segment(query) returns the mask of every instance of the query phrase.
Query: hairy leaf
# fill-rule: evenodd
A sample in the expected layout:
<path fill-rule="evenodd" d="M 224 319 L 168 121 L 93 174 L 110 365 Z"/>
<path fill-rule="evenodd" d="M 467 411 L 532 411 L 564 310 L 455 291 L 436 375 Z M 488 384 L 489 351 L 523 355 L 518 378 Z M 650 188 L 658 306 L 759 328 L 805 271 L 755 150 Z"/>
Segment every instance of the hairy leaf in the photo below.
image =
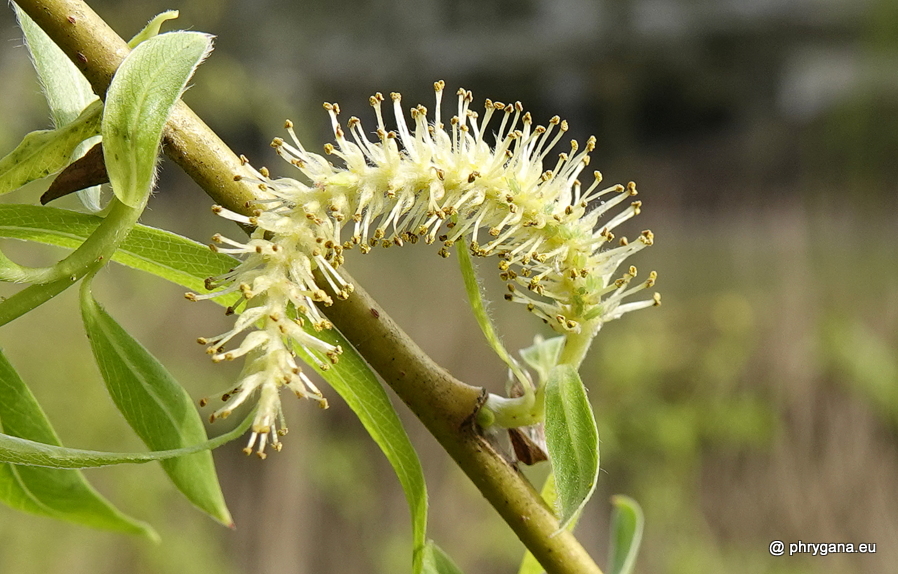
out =
<path fill-rule="evenodd" d="M 87 80 L 65 54 L 27 14 L 14 4 L 20 26 L 22 29 L 54 121 L 54 127 L 59 128 L 72 123 L 89 104 L 97 98 Z M 98 211 L 100 207 L 100 186 L 96 185 L 79 191 L 78 196 L 84 205 L 91 211 Z M 83 156 L 100 138 L 92 137 L 75 146 L 70 159 L 75 160 Z"/>
<path fill-rule="evenodd" d="M 82 316 L 95 358 L 111 396 L 129 424 L 146 444 L 154 450 L 183 448 L 206 440 L 206 433 L 202 422 L 187 393 L 161 364 L 106 313 L 91 296 L 89 278 L 82 284 L 81 295 Z M 196 506 L 229 527 L 232 521 L 220 489 L 211 453 L 200 452 L 192 455 L 161 461 L 163 468 L 181 492 Z"/>
<path fill-rule="evenodd" d="M 126 516 L 89 485 L 78 470 L 53 469 L 21 466 L 4 463 L 0 465 L 0 501 L 14 509 L 65 520 L 96 528 L 144 535 L 158 541 L 158 536 L 149 525 Z M 0 431 L 10 436 L 37 441 L 56 446 L 62 445 L 34 396 L 0 350 Z"/>
<path fill-rule="evenodd" d="M 101 128 L 107 169 L 115 195 L 123 204 L 137 208 L 152 186 L 155 174 L 155 167 L 163 129 L 169 114 L 196 68 L 213 48 L 211 36 L 195 32 L 176 32 L 159 35 L 139 44 L 125 59 L 115 74 L 108 90 Z"/>
<path fill-rule="evenodd" d="M 552 370 L 545 388 L 546 414 L 545 428 L 548 451 L 555 478 L 560 510 L 561 529 L 574 519 L 593 493 L 597 482 L 599 466 L 598 433 L 594 416 L 579 375 L 571 365 L 561 364 Z"/>

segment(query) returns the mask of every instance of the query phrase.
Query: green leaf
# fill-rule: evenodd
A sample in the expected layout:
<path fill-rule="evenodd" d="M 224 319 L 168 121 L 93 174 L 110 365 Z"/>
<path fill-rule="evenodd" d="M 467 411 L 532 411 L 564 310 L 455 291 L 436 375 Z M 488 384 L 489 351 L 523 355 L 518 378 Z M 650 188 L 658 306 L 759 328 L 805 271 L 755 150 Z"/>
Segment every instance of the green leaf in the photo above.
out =
<path fill-rule="evenodd" d="M 611 534 L 609 556 L 608 574 L 631 574 L 633 571 L 644 528 L 644 516 L 639 504 L 631 498 L 623 495 L 614 495 L 611 500 L 614 507 L 611 520 Z"/>
<path fill-rule="evenodd" d="M 19 22 L 22 29 L 45 95 L 56 128 L 60 128 L 74 121 L 89 104 L 97 98 L 87 80 L 65 54 L 27 14 L 14 4 Z M 98 211 L 100 207 L 100 186 L 95 186 L 76 192 L 83 204 L 92 211 Z M 70 159 L 74 161 L 84 155 L 99 140 L 98 136 L 86 140 L 75 147 Z"/>
<path fill-rule="evenodd" d="M 92 298 L 89 278 L 82 284 L 81 295 L 82 316 L 95 358 L 111 396 L 129 424 L 150 449 L 157 450 L 180 448 L 207 440 L 203 424 L 187 393 L 152 355 L 123 329 Z M 201 452 L 187 456 L 161 462 L 163 468 L 181 492 L 196 506 L 224 524 L 233 525 L 220 489 L 211 453 Z"/>
<path fill-rule="evenodd" d="M 364 360 L 336 329 L 314 333 L 316 337 L 343 348 L 338 366 L 319 373 L 345 401 L 355 413 L 372 438 L 380 447 L 393 467 L 402 486 L 410 508 L 413 534 L 413 571 L 417 574 L 422 571 L 426 535 L 427 513 L 427 494 L 422 467 L 415 451 L 389 398 L 373 372 Z M 297 347 L 297 351 L 306 363 L 311 365 L 321 363 Z"/>
<path fill-rule="evenodd" d="M 67 56 L 23 10 L 14 4 L 19 25 L 23 31 L 32 60 L 44 91 L 55 127 L 59 128 L 73 122 L 91 102 L 97 99 L 89 82 Z"/>
<path fill-rule="evenodd" d="M 114 194 L 124 204 L 135 208 L 140 205 L 152 186 L 155 174 L 155 167 L 163 129 L 170 113 L 196 68 L 212 49 L 211 35 L 194 32 L 175 32 L 159 35 L 141 43 L 127 56 L 115 74 L 108 90 L 101 128 L 106 166 Z"/>
<path fill-rule="evenodd" d="M 469 302 L 476 320 L 488 342 L 495 352 L 508 366 L 515 374 L 518 379 L 525 386 L 525 390 L 529 390 L 529 380 L 523 373 L 519 365 L 504 347 L 493 326 L 482 298 L 481 289 L 469 252 L 466 242 L 462 242 L 456 249 L 464 283 Z"/>
<path fill-rule="evenodd" d="M 198 292 L 208 292 L 204 287 L 205 278 L 223 273 L 236 266 L 239 261 L 227 255 L 212 252 L 207 246 L 173 233 L 141 225 L 136 225 L 114 254 L 112 260 L 153 274 Z M 100 217 L 46 206 L 9 204 L 0 206 L 0 237 L 19 239 L 76 249 L 104 220 Z M 220 303 L 226 306 L 227 302 L 223 299 Z"/>
<path fill-rule="evenodd" d="M 75 469 L 92 468 L 124 464 L 139 464 L 176 458 L 214 449 L 240 437 L 250 428 L 253 418 L 251 413 L 243 422 L 231 431 L 210 440 L 184 448 L 138 453 L 114 453 L 61 447 L 11 436 L 0 433 L 0 461 L 20 465 L 61 469 Z"/>
<path fill-rule="evenodd" d="M 124 515 L 89 485 L 79 471 L 18 466 L 6 463 L 0 465 L 0 501 L 14 509 L 65 520 L 96 528 L 144 535 L 158 542 L 158 536 L 149 525 Z M 37 441 L 61 447 L 59 439 L 33 395 L 0 350 L 0 430 L 9 435 Z"/>
<path fill-rule="evenodd" d="M 416 572 L 420 571 L 427 521 L 426 491 L 422 469 L 416 453 L 387 395 L 366 363 L 336 330 L 315 334 L 345 348 L 338 366 L 321 374 L 353 409 L 393 466 L 409 502 L 414 539 Z M 168 232 L 137 225 L 113 256 L 113 260 L 152 273 L 196 291 L 204 291 L 203 282 L 206 277 L 222 273 L 235 266 L 237 261 L 229 256 L 214 253 L 203 245 Z M 98 224 L 101 218 L 53 208 L 15 205 L 9 206 L 0 205 L 0 236 L 19 238 L 72 248 L 77 246 Z M 0 457 L 9 455 L 4 453 L 4 438 L 0 435 Z M 215 298 L 216 303 L 227 306 L 226 298 Z M 306 361 L 312 359 L 307 355 L 302 355 Z"/>
<path fill-rule="evenodd" d="M 593 413 L 580 377 L 575 368 L 566 364 L 560 364 L 551 371 L 545 388 L 546 414 L 545 429 L 548 452 L 555 476 L 560 512 L 561 529 L 574 519 L 593 493 L 597 483 L 599 464 L 598 433 Z"/>
<path fill-rule="evenodd" d="M 98 101 L 88 107 L 76 120 L 56 130 L 42 130 L 29 133 L 15 149 L 0 160 L 0 195 L 15 190 L 29 182 L 45 177 L 60 170 L 69 164 L 76 147 L 84 140 L 98 133 L 102 104 Z"/>
<path fill-rule="evenodd" d="M 456 565 L 448 555 L 431 540 L 429 540 L 424 550 L 423 571 L 426 574 L 462 574 L 462 570 Z"/>
<path fill-rule="evenodd" d="M 141 43 L 158 35 L 162 25 L 166 21 L 175 19 L 179 17 L 179 11 L 175 10 L 170 10 L 160 14 L 155 17 L 136 35 L 128 42 L 129 47 L 134 48 Z"/>

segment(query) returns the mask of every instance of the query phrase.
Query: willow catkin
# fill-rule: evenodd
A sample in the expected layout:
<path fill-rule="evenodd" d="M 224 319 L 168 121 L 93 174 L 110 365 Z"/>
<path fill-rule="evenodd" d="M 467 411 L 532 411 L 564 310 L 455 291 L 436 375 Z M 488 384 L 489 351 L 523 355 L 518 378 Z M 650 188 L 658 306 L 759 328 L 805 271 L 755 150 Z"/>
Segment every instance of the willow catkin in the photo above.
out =
<path fill-rule="evenodd" d="M 486 101 L 483 117 L 471 110 L 472 92 L 458 90 L 457 113 L 445 127 L 440 112 L 444 82 L 435 82 L 436 104 L 432 122 L 421 105 L 411 109 L 412 126 L 405 121 L 398 92 L 390 95 L 396 129 L 388 131 L 384 119 L 384 97 L 379 93 L 370 98 L 377 124 L 375 141 L 370 140 L 357 117 L 349 118 L 345 128 L 339 123 L 339 105 L 326 103 L 336 141 L 325 145 L 325 153 L 340 159 L 337 166 L 324 156 L 306 151 L 287 121 L 290 143 L 276 137 L 271 146 L 301 172 L 301 179 L 272 179 L 267 170 L 245 165 L 246 173 L 236 176 L 256 184 L 259 208 L 249 217 L 215 206 L 218 215 L 256 228 L 247 242 L 215 235 L 213 249 L 242 258 L 234 270 L 206 282 L 213 294 L 188 296 L 197 300 L 234 292 L 237 301 L 228 311 L 240 311 L 233 328 L 217 337 L 201 338 L 215 362 L 247 356 L 242 378 L 212 419 L 224 417 L 259 390 L 259 407 L 246 452 L 258 442 L 257 453 L 263 457 L 267 442 L 279 450 L 284 424 L 278 393 L 282 386 L 327 405 L 320 392 L 297 364 L 291 346 L 296 345 L 320 358 L 319 368 L 336 362 L 342 350 L 313 335 L 332 326 L 319 309 L 333 302 L 312 273 L 317 269 L 337 298 L 349 298 L 353 287 L 338 272 L 348 251 L 369 252 L 374 246 L 441 243 L 439 254 L 447 258 L 454 243 L 467 246 L 476 257 L 496 257 L 501 278 L 509 284 L 505 299 L 520 303 L 561 333 L 598 330 L 598 326 L 629 311 L 658 304 L 660 296 L 622 304 L 623 299 L 654 284 L 655 272 L 638 285 L 630 285 L 637 272 L 634 266 L 615 276 L 626 258 L 653 243 L 653 233 L 644 230 L 635 240 L 616 239 L 612 230 L 641 211 L 635 184 L 602 187 L 599 171 L 585 189 L 578 178 L 588 164 L 596 139 L 590 138 L 582 149 L 575 140 L 551 165 L 546 159 L 569 127 L 556 116 L 545 126 L 536 126 L 521 105 Z M 238 345 L 229 344 L 248 330 Z M 303 328 L 307 321 L 314 333 Z"/>

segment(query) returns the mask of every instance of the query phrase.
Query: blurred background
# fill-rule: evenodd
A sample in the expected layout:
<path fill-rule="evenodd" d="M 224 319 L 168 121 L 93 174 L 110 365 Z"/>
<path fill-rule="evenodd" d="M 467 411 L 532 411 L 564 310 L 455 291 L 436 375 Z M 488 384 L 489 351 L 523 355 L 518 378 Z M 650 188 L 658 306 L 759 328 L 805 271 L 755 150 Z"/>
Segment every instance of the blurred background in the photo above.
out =
<path fill-rule="evenodd" d="M 237 152 L 283 176 L 292 175 L 267 145 L 290 117 L 310 150 L 332 140 L 321 101 L 340 102 L 344 118 L 357 114 L 370 129 L 374 124 L 366 98 L 376 91 L 402 91 L 406 108 L 420 102 L 432 109 L 432 81 L 473 90 L 476 110 L 484 100 L 521 101 L 541 124 L 556 114 L 569 121 L 573 138 L 598 137 L 591 165 L 612 182 L 638 181 L 644 210 L 621 234 L 653 229 L 657 242 L 633 261 L 644 271 L 656 268 L 665 305 L 605 325 L 583 370 L 599 420 L 603 468 L 597 492 L 577 527 L 583 544 L 605 564 L 611 494 L 628 494 L 643 504 L 647 523 L 637 573 L 888 573 L 898 560 L 898 160 L 898 3 L 888 0 L 476 0 L 282 2 L 268 0 L 90 1 L 95 10 L 126 39 L 165 8 L 181 10 L 174 26 L 216 34 L 216 51 L 197 74 L 185 99 Z M 262 463 L 231 444 L 214 453 L 237 527 L 230 532 L 190 508 L 155 466 L 88 470 L 88 478 L 127 513 L 151 522 L 162 533 L 162 545 L 0 509 L 0 573 L 389 573 L 409 571 L 410 532 L 405 500 L 390 467 L 338 396 L 328 389 L 329 411 L 288 399 L 285 450 Z M 103 450 L 143 450 L 109 400 L 92 362 L 72 291 L 0 330 L 0 344 L 38 396 L 66 445 Z M 423 245 L 347 257 L 347 269 L 436 360 L 461 379 L 499 392 L 506 376 L 469 316 L 455 263 Z M 194 397 L 215 396 L 235 381 L 237 366 L 213 365 L 193 339 L 225 331 L 226 319 L 214 304 L 187 304 L 180 288 L 111 267 L 97 283 L 99 301 L 168 366 Z M 430 535 L 469 573 L 515 573 L 523 547 L 419 423 L 398 405 L 424 463 L 431 499 Z M 10 10 L 0 15 L 0 150 L 10 150 L 27 131 L 48 127 L 49 116 Z M 161 183 L 144 220 L 205 242 L 214 231 L 236 232 L 209 212 L 210 200 L 169 161 L 163 161 Z M 770 557 L 767 544 L 774 541 L 877 543 L 877 554 Z M 509 349 L 525 347 L 545 328 L 519 306 L 495 303 L 492 310 Z M 2 246 L 25 262 L 55 255 L 6 242 Z M 46 181 L 4 197 L 2 201 L 35 203 Z M 482 270 L 497 301 L 501 286 L 487 264 Z M 546 469 L 528 471 L 540 482 Z"/>

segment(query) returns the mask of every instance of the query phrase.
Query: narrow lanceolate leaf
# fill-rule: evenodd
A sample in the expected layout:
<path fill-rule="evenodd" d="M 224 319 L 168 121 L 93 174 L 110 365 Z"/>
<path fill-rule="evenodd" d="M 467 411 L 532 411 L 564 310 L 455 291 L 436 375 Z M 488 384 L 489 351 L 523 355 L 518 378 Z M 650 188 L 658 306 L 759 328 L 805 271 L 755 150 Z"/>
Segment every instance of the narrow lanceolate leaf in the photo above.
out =
<path fill-rule="evenodd" d="M 616 495 L 611 498 L 614 509 L 612 514 L 608 574 L 629 574 L 633 572 L 642 536 L 644 524 L 644 516 L 639 504 L 631 498 L 621 495 Z"/>
<path fill-rule="evenodd" d="M 136 225 L 114 254 L 112 260 L 153 274 L 198 292 L 206 292 L 204 285 L 205 278 L 223 273 L 239 264 L 237 260 L 227 255 L 212 252 L 207 246 L 167 231 L 141 225 Z M 56 208 L 28 205 L 8 204 L 0 206 L 0 237 L 20 239 L 75 249 L 104 221 L 100 217 Z M 230 300 L 220 302 L 226 305 L 234 301 Z"/>
<path fill-rule="evenodd" d="M 107 93 L 106 105 L 102 122 L 102 131 L 105 161 L 114 193 L 121 202 L 131 207 L 138 207 L 152 186 L 163 127 L 172 108 L 179 98 L 193 72 L 212 49 L 212 36 L 194 32 L 175 32 L 156 36 L 139 44 L 125 59 L 113 78 Z"/>
<path fill-rule="evenodd" d="M 250 428 L 253 418 L 252 414 L 233 430 L 210 440 L 183 448 L 139 453 L 115 453 L 62 447 L 20 438 L 5 434 L 0 434 L 0 462 L 8 462 L 14 465 L 20 465 L 61 469 L 77 469 L 92 468 L 124 464 L 137 464 L 165 460 L 214 449 L 240 437 Z"/>
<path fill-rule="evenodd" d="M 546 416 L 545 429 L 548 452 L 555 476 L 560 514 L 561 529 L 574 519 L 593 493 L 597 482 L 599 466 L 598 433 L 594 416 L 583 385 L 576 369 L 566 364 L 560 364 L 552 370 L 545 388 Z"/>
<path fill-rule="evenodd" d="M 153 356 L 121 327 L 96 302 L 90 292 L 90 277 L 83 282 L 81 293 L 82 316 L 95 358 L 111 396 L 122 414 L 141 439 L 153 450 L 178 449 L 206 441 L 204 426 L 188 394 Z M 161 461 L 163 468 L 182 493 L 195 505 L 226 525 L 231 525 L 232 521 L 220 489 L 211 453 L 202 452 L 188 456 Z"/>
<path fill-rule="evenodd" d="M 77 146 L 86 139 L 98 133 L 102 106 L 99 101 L 89 106 L 77 119 L 61 128 L 54 130 L 42 130 L 29 133 L 15 149 L 0 160 L 0 194 L 10 192 L 32 181 L 42 178 L 58 171 L 68 165 Z"/>
<path fill-rule="evenodd" d="M 384 453 L 393 467 L 402 486 L 410 508 L 413 534 L 413 573 L 422 573 L 426 535 L 427 513 L 427 495 L 423 472 L 419 459 L 387 394 L 368 365 L 351 345 L 336 329 L 314 333 L 316 337 L 343 348 L 337 367 L 320 373 L 332 388 L 343 398 Z M 310 365 L 320 363 L 298 348 L 299 355 Z"/>
<path fill-rule="evenodd" d="M 462 574 L 461 570 L 447 554 L 431 540 L 425 546 L 423 572 L 426 574 Z"/>
<path fill-rule="evenodd" d="M 54 121 L 54 127 L 59 128 L 73 122 L 91 102 L 97 99 L 88 81 L 66 55 L 26 13 L 14 4 L 20 25 L 22 29 Z M 97 185 L 77 192 L 79 197 L 84 205 L 92 211 L 98 211 L 100 207 L 100 187 Z M 99 139 L 95 137 L 86 140 L 75 147 L 70 159 L 75 160 L 84 155 Z"/>
<path fill-rule="evenodd" d="M 145 535 L 154 540 L 159 537 L 149 525 L 126 516 L 92 488 L 79 471 L 19 466 L 3 462 L 0 466 L 0 501 L 14 509 L 65 520 L 97 528 Z M 37 441 L 59 447 L 61 443 L 35 398 L 1 351 L 0 353 L 0 431 L 10 436 Z"/>

